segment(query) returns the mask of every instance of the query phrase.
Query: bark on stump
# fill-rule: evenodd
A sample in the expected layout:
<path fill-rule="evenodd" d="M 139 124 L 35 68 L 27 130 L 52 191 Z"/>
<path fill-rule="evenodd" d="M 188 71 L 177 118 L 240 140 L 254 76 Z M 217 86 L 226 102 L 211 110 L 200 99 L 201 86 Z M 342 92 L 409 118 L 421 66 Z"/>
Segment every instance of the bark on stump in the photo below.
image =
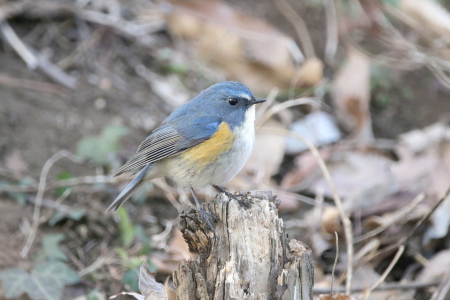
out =
<path fill-rule="evenodd" d="M 313 274 L 311 251 L 307 245 L 293 239 L 288 241 L 282 219 L 278 218 L 277 203 L 276 195 L 272 192 L 262 192 L 254 191 L 247 193 L 247 198 L 251 205 L 249 209 L 243 207 L 236 201 L 222 194 L 203 206 L 206 211 L 217 218 L 217 222 L 212 222 L 215 227 L 215 237 L 196 209 L 187 206 L 182 209 L 178 225 L 189 247 L 191 254 L 189 261 L 179 263 L 177 270 L 173 274 L 174 284 L 176 291 L 177 299 L 184 300 L 255 299 L 312 300 Z"/>

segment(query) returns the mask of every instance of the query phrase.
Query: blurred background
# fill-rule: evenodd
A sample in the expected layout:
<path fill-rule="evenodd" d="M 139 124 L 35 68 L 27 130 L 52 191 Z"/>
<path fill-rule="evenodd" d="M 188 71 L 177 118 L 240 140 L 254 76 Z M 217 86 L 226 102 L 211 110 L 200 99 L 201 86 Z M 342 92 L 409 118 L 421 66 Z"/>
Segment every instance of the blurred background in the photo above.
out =
<path fill-rule="evenodd" d="M 176 108 L 216 82 L 234 80 L 246 84 L 259 97 L 269 99 L 257 109 L 255 152 L 244 169 L 226 188 L 230 190 L 274 189 L 281 201 L 279 208 L 290 237 L 306 242 L 314 251 L 316 292 L 326 293 L 331 285 L 331 273 L 336 254 L 336 231 L 339 249 L 334 285 L 345 286 L 349 262 L 354 267 L 351 286 L 355 291 L 371 287 L 378 279 L 392 289 L 370 293 L 369 299 L 446 299 L 450 277 L 449 223 L 450 198 L 444 196 L 450 184 L 450 4 L 441 0 L 257 0 L 247 1 L 59 0 L 2 0 L 0 4 L 0 258 L 0 298 L 43 299 L 103 299 L 121 292 L 138 292 L 138 269 L 145 260 L 159 282 L 165 282 L 181 260 L 189 259 L 188 249 L 176 225 L 179 205 L 189 201 L 188 194 L 164 178 L 148 184 L 115 213 L 105 214 L 105 210 L 130 179 L 126 176 L 111 179 L 110 174 L 132 156 L 145 137 Z M 335 198 L 342 198 L 343 210 L 350 220 L 352 237 L 345 233 Z M 211 189 L 197 191 L 204 201 L 216 196 Z M 391 263 L 393 267 L 385 278 L 380 277 Z M 399 283 L 408 287 L 405 291 L 394 287 Z M 353 256 L 348 250 L 348 242 L 354 246 Z"/>

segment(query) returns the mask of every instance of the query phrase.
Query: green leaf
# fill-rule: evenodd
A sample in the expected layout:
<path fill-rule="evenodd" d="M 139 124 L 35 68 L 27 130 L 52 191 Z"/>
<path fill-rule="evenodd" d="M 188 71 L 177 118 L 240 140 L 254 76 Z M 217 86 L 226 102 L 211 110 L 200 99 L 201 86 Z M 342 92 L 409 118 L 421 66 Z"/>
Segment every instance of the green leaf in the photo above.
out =
<path fill-rule="evenodd" d="M 8 192 L 8 195 L 16 201 L 19 205 L 24 206 L 26 202 L 26 194 L 24 193 Z"/>
<path fill-rule="evenodd" d="M 3 296 L 8 299 L 12 298 L 16 298 L 20 296 L 27 291 L 26 286 L 35 286 L 30 275 L 26 271 L 15 268 L 11 268 L 0 272 L 0 279 L 3 284 L 4 294 Z"/>
<path fill-rule="evenodd" d="M 110 156 L 116 154 L 119 148 L 118 143 L 121 137 L 126 134 L 127 128 L 123 126 L 110 125 L 110 126 L 105 127 L 99 136 L 87 136 L 78 142 L 77 149 L 77 155 L 93 160 L 95 164 L 102 165 L 109 165 L 110 161 Z"/>
<path fill-rule="evenodd" d="M 49 235 L 45 236 L 42 243 L 43 247 L 43 252 L 46 258 L 50 260 L 55 259 L 64 260 L 68 260 L 67 256 L 60 250 L 59 245 L 60 242 L 65 239 L 65 238 L 64 234 L 52 234 L 54 235 Z"/>
<path fill-rule="evenodd" d="M 124 284 L 129 286 L 129 287 L 132 291 L 139 292 L 139 277 L 138 273 L 134 270 L 128 270 L 128 271 L 124 273 L 122 280 Z"/>
<path fill-rule="evenodd" d="M 125 247 L 129 247 L 133 241 L 135 237 L 135 229 L 129 217 L 129 216 L 128 212 L 124 206 L 122 206 L 117 210 L 117 214 L 119 217 L 119 225 L 121 237 L 123 243 Z"/>
<path fill-rule="evenodd" d="M 70 172 L 66 171 L 61 171 L 56 178 L 59 180 L 64 180 L 68 179 L 73 178 L 72 174 Z M 60 187 L 58 188 L 57 189 L 57 196 L 59 197 L 70 187 Z"/>
<path fill-rule="evenodd" d="M 4 289 L 4 296 L 7 298 L 17 298 L 26 292 L 31 299 L 36 300 L 60 300 L 62 296 L 65 285 L 71 285 L 79 282 L 80 278 L 77 273 L 64 263 L 59 261 L 51 261 L 49 262 L 44 262 L 37 265 L 31 270 L 31 276 L 25 271 L 15 268 L 8 269 L 0 272 L 0 280 L 2 280 Z"/>
<path fill-rule="evenodd" d="M 64 285 L 72 285 L 78 283 L 80 279 L 79 275 L 65 263 L 58 261 L 49 261 L 40 263 L 33 268 L 31 272 L 32 277 L 35 278 L 40 276 L 43 277 L 48 277 L 49 279 L 53 279 L 57 282 L 61 283 Z"/>
<path fill-rule="evenodd" d="M 104 294 L 103 294 L 99 291 L 95 289 L 90 291 L 89 291 L 86 296 L 86 299 L 89 300 L 101 300 L 106 298 Z"/>
<path fill-rule="evenodd" d="M 26 193 L 12 192 L 7 192 L 8 196 L 14 199 L 16 202 L 22 206 L 25 205 L 26 201 Z M 0 193 L 1 193 L 4 186 L 8 186 L 12 184 L 11 183 L 7 181 L 0 180 Z M 19 186 L 27 186 L 27 184 L 23 184 L 21 181 L 18 185 Z"/>
<path fill-rule="evenodd" d="M 51 300 L 57 300 L 61 299 L 63 291 L 65 285 L 72 285 L 79 282 L 80 278 L 78 274 L 64 263 L 59 261 L 50 261 L 48 262 L 44 262 L 37 265 L 31 270 L 31 276 L 39 289 L 33 290 L 27 289 L 27 292 L 30 298 L 34 300 L 42 299 Z"/>
<path fill-rule="evenodd" d="M 128 261 L 129 257 L 128 254 L 124 248 L 120 247 L 116 247 L 115 250 L 116 252 L 119 256 L 122 261 Z"/>
<path fill-rule="evenodd" d="M 100 142 L 98 138 L 94 136 L 87 136 L 78 142 L 77 149 L 77 155 L 83 157 L 93 160 L 95 164 L 103 164 L 104 161 L 101 152 L 99 151 L 100 147 Z"/>
<path fill-rule="evenodd" d="M 396 7 L 399 7 L 400 0 L 384 0 L 384 2 L 388 3 Z"/>
<path fill-rule="evenodd" d="M 136 237 L 142 244 L 142 249 L 141 254 L 149 255 L 151 251 L 150 242 L 150 240 L 145 233 L 141 225 L 136 225 L 135 227 L 135 231 Z"/>
<path fill-rule="evenodd" d="M 111 125 L 112 126 L 108 126 L 102 131 L 101 136 L 101 140 L 104 153 L 108 153 L 112 152 L 115 153 L 118 151 L 119 147 L 118 148 L 118 143 L 121 137 L 127 133 L 127 128 L 123 126 L 119 126 Z"/>

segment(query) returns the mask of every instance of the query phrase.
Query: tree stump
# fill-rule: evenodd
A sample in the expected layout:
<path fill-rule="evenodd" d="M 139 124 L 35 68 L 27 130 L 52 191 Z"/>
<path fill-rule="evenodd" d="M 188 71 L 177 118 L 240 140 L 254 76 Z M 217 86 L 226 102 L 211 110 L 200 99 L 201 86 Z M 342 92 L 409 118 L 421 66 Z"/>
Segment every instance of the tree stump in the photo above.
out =
<path fill-rule="evenodd" d="M 278 218 L 277 203 L 276 195 L 272 192 L 253 191 L 246 194 L 248 200 L 251 204 L 251 208 L 242 207 L 239 203 L 223 194 L 218 195 L 214 200 L 203 205 L 205 211 L 216 217 L 216 223 L 210 218 L 215 228 L 215 236 L 195 208 L 186 206 L 181 209 L 180 218 L 178 225 L 189 247 L 191 254 L 190 261 L 180 262 L 177 269 L 173 274 L 173 278 L 177 299 L 182 300 L 257 299 L 312 300 L 313 272 L 311 250 L 303 243 L 293 239 L 288 241 L 282 219 Z"/>

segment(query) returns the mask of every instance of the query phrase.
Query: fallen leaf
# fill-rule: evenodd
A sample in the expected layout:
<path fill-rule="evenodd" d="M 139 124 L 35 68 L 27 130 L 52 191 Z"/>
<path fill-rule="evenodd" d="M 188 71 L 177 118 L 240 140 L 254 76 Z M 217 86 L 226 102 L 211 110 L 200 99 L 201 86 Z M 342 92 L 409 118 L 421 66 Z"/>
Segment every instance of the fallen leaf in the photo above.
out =
<path fill-rule="evenodd" d="M 431 29 L 440 37 L 443 35 L 450 35 L 450 14 L 442 5 L 435 1 L 429 0 L 401 0 L 398 5 L 401 10 L 414 19 L 425 28 Z"/>
<path fill-rule="evenodd" d="M 56 234 L 48 235 L 44 237 L 42 242 L 43 250 L 44 255 L 49 259 L 51 259 L 68 260 L 67 256 L 60 250 L 59 245 L 61 241 L 65 239 L 65 238 L 64 234 L 60 233 L 61 234 Z"/>
<path fill-rule="evenodd" d="M 139 289 L 142 294 L 145 298 L 145 300 L 168 300 L 168 296 L 165 288 L 163 284 L 156 282 L 153 276 L 148 269 L 148 262 L 146 261 L 140 266 L 139 285 Z"/>
<path fill-rule="evenodd" d="M 295 158 L 295 168 L 285 175 L 281 183 L 281 186 L 286 189 L 295 191 L 299 191 L 305 188 L 309 182 L 307 182 L 307 178 L 317 177 L 319 170 L 319 166 L 316 157 L 312 153 L 308 151 L 301 154 Z M 329 158 L 332 153 L 330 149 L 322 149 L 318 151 L 320 156 L 325 162 Z"/>
<path fill-rule="evenodd" d="M 450 249 L 447 249 L 440 251 L 433 256 L 428 262 L 426 266 L 420 271 L 416 278 L 416 282 L 439 282 L 447 273 L 450 269 Z"/>
<path fill-rule="evenodd" d="M 342 294 L 333 295 L 333 298 L 331 299 L 330 295 L 329 294 L 325 294 L 319 295 L 319 300 L 352 300 L 357 300 L 358 298 L 348 295 L 343 294 L 341 293 Z"/>
<path fill-rule="evenodd" d="M 65 285 L 72 285 L 78 283 L 80 279 L 79 275 L 65 264 L 59 261 L 41 262 L 32 268 L 31 275 L 24 271 L 16 268 L 7 269 L 0 272 L 0 279 L 3 283 L 4 295 L 7 298 L 15 298 L 20 296 L 25 293 L 33 300 L 43 300 L 41 299 L 57 300 L 61 299 Z"/>
<path fill-rule="evenodd" d="M 344 66 L 340 69 L 333 83 L 332 101 L 336 116 L 342 127 L 350 133 L 352 138 L 357 140 L 363 142 L 373 139 L 373 135 L 371 125 L 371 120 L 369 108 L 370 100 L 370 63 L 369 59 L 357 50 L 353 48 L 349 48 L 347 61 Z"/>
<path fill-rule="evenodd" d="M 303 55 L 293 39 L 287 36 L 267 22 L 237 10 L 224 2 L 218 1 L 173 1 L 164 6 L 167 25 L 172 34 L 190 41 L 195 47 L 199 56 L 223 68 L 228 76 L 247 85 L 254 91 L 258 93 L 269 92 L 273 87 L 284 88 L 289 88 L 293 79 L 298 78 L 298 86 L 306 84 L 314 84 L 322 79 L 323 63 L 317 59 L 309 61 L 302 70 L 297 65 L 303 61 Z"/>
<path fill-rule="evenodd" d="M 399 138 L 399 143 L 405 147 L 409 149 L 415 154 L 419 154 L 427 150 L 432 146 L 439 145 L 442 141 L 446 140 L 450 140 L 450 126 L 442 123 L 436 123 L 421 129 L 413 130 L 403 134 Z"/>
<path fill-rule="evenodd" d="M 299 210 L 302 206 L 299 201 L 295 198 L 286 193 L 280 193 L 278 196 L 279 201 L 280 199 L 280 204 L 277 208 L 280 213 L 288 212 L 289 213 L 294 212 Z"/>
<path fill-rule="evenodd" d="M 173 285 L 173 281 L 171 279 L 170 281 L 170 276 L 168 276 L 165 281 L 164 286 L 166 290 L 168 296 L 168 300 L 176 300 L 176 294 L 175 289 Z"/>
<path fill-rule="evenodd" d="M 23 173 L 29 168 L 28 164 L 18 150 L 14 150 L 11 154 L 6 156 L 5 160 L 5 164 L 6 168 L 12 172 L 15 176 L 19 177 L 23 177 Z"/>
<path fill-rule="evenodd" d="M 176 261 L 183 261 L 189 258 L 190 254 L 188 245 L 184 239 L 182 234 L 178 228 L 174 228 L 173 235 L 173 236 L 168 245 L 171 256 L 171 260 Z"/>
<path fill-rule="evenodd" d="M 14 268 L 10 268 L 12 269 L 7 269 L 0 272 L 0 279 L 3 283 L 4 294 L 2 295 L 6 298 L 17 298 L 24 294 L 27 290 L 28 286 L 36 287 L 32 280 L 31 276 L 25 271 L 20 269 Z"/>
<path fill-rule="evenodd" d="M 306 139 L 316 146 L 320 146 L 336 142 L 341 138 L 340 132 L 335 122 L 330 115 L 322 111 L 317 111 L 308 114 L 302 119 L 295 122 L 290 126 L 290 130 Z M 299 140 L 288 136 L 286 144 L 286 153 L 292 155 L 297 154 L 309 148 Z"/>
<path fill-rule="evenodd" d="M 323 210 L 321 222 L 322 231 L 326 233 L 329 237 L 334 237 L 335 231 L 339 234 L 343 233 L 340 219 L 340 215 L 338 209 L 334 207 L 325 207 Z"/>
<path fill-rule="evenodd" d="M 127 295 L 132 296 L 136 299 L 141 300 L 145 300 L 145 297 L 143 295 L 133 292 L 123 292 L 121 293 L 120 293 L 110 296 L 109 299 L 116 299 L 118 296 L 123 295 Z"/>
<path fill-rule="evenodd" d="M 337 193 L 343 200 L 344 208 L 349 212 L 354 210 L 371 206 L 383 201 L 391 194 L 398 192 L 399 185 L 392 173 L 391 169 L 394 162 L 374 149 L 370 151 L 362 150 L 341 150 L 337 149 L 333 152 L 329 149 L 319 151 L 324 159 Z M 324 196 L 331 198 L 334 196 L 328 182 L 323 176 L 316 159 L 312 154 L 306 153 L 296 158 L 296 168 L 287 174 L 282 182 L 282 186 L 294 190 L 304 190 L 314 193 L 319 190 L 324 191 Z"/>
<path fill-rule="evenodd" d="M 431 225 L 427 227 L 426 231 L 423 238 L 423 245 L 427 245 L 431 239 L 439 239 L 447 236 L 450 224 L 450 213 L 449 215 L 450 207 L 450 196 L 448 196 L 440 206 L 436 209 L 431 217 Z"/>

